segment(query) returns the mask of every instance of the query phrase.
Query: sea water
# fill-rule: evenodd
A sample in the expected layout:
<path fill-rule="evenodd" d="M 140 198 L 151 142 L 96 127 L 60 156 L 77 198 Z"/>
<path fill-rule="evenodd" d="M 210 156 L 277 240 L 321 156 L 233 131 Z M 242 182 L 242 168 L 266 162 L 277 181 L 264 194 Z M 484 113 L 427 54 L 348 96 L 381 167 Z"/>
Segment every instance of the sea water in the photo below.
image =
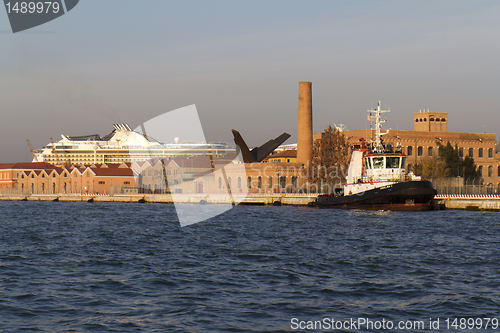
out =
<path fill-rule="evenodd" d="M 0 332 L 280 332 L 301 331 L 314 332 L 423 331 L 427 332 L 494 331 L 494 320 L 500 317 L 500 213 L 457 211 L 399 212 L 347 210 L 323 210 L 311 208 L 256 206 L 239 206 L 208 221 L 180 228 L 173 205 L 150 204 L 32 202 L 0 202 Z"/>

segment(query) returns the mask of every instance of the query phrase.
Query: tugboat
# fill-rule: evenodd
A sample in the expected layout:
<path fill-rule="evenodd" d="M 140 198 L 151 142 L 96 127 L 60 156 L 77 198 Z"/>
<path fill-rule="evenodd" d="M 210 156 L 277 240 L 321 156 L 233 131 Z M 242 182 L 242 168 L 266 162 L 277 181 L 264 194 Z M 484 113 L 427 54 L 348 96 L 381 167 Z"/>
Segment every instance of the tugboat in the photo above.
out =
<path fill-rule="evenodd" d="M 361 144 L 354 147 L 352 153 L 346 182 L 340 190 L 333 194 L 318 195 L 316 203 L 318 208 L 342 208 L 388 210 L 422 211 L 431 209 L 433 205 L 433 199 L 437 192 L 429 181 L 425 181 L 411 173 L 405 173 L 407 156 L 403 152 L 399 142 L 394 149 L 391 144 L 384 145 L 382 136 L 390 132 L 381 133 L 381 126 L 387 119 L 381 120 L 381 113 L 391 112 L 387 110 L 380 110 L 380 100 L 377 109 L 369 110 L 368 120 L 375 123 L 375 138 L 368 143 L 362 138 L 360 140 Z"/>

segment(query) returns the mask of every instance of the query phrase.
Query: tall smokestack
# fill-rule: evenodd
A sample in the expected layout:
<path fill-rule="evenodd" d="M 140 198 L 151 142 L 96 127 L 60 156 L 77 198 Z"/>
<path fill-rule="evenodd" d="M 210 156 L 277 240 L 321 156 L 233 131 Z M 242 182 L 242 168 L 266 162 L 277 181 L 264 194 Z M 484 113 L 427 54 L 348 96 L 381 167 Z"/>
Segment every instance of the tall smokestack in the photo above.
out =
<path fill-rule="evenodd" d="M 299 93 L 298 116 L 297 146 L 297 162 L 307 166 L 310 162 L 312 158 L 313 131 L 312 126 L 312 82 L 299 82 Z"/>

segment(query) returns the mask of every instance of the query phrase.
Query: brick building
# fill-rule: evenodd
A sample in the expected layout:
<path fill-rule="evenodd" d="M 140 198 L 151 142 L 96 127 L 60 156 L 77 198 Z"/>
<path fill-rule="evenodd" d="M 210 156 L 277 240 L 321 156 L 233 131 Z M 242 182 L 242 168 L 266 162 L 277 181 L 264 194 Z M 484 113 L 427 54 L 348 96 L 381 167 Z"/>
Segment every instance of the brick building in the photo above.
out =
<path fill-rule="evenodd" d="M 48 163 L 42 162 L 33 162 L 31 163 L 22 163 L 0 164 L 0 193 L 31 194 L 42 194 L 99 193 L 103 194 L 118 193 L 126 189 L 132 189 L 136 188 L 135 179 L 133 171 L 126 163 L 116 164 L 102 164 L 77 167 L 58 167 Z"/>
<path fill-rule="evenodd" d="M 401 144 L 403 150 L 408 156 L 408 160 L 407 171 L 411 171 L 412 167 L 423 159 L 435 156 L 439 156 L 438 142 L 445 146 L 449 141 L 454 148 L 457 145 L 460 157 L 468 156 L 473 157 L 479 172 L 483 179 L 483 184 L 494 187 L 500 192 L 500 154 L 496 152 L 496 146 L 497 142 L 496 135 L 492 133 L 478 133 L 448 132 L 448 113 L 426 111 L 413 114 L 414 131 L 395 130 L 391 130 L 383 136 L 384 144 L 390 144 L 395 147 L 397 143 Z M 375 129 L 366 129 L 362 130 L 357 130 L 343 131 L 351 144 L 356 144 L 361 137 L 367 140 L 374 136 Z M 317 133 L 313 135 L 315 139 L 321 138 L 321 133 Z"/>

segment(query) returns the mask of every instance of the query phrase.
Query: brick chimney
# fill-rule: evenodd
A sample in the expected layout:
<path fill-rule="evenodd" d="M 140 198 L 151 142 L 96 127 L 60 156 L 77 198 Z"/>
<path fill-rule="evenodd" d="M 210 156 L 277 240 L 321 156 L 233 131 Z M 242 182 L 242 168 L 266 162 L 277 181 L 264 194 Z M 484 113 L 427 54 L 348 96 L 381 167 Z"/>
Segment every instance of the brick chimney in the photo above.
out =
<path fill-rule="evenodd" d="M 312 158 L 313 131 L 312 124 L 312 82 L 299 82 L 299 93 L 298 116 L 297 146 L 297 162 L 307 166 L 310 162 Z"/>

